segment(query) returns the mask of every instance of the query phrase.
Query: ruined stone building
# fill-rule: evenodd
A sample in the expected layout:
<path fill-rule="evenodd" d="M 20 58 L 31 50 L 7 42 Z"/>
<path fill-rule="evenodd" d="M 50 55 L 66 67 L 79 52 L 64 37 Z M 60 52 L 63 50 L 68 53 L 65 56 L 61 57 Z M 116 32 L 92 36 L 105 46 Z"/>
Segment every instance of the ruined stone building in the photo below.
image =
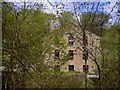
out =
<path fill-rule="evenodd" d="M 67 46 L 64 51 L 69 55 L 68 61 L 60 66 L 60 70 L 65 72 L 70 71 L 74 71 L 85 72 L 85 62 L 83 58 L 83 48 L 82 48 L 83 46 L 82 41 L 83 43 L 82 39 L 83 41 L 82 34 L 82 30 L 78 33 L 77 34 L 74 28 L 70 28 L 72 29 L 68 32 L 69 31 L 64 32 L 64 39 L 66 42 Z M 100 42 L 99 39 L 101 38 L 96 35 L 87 31 L 86 30 L 87 43 L 88 55 L 87 66 L 86 70 L 87 68 L 88 73 L 94 73 L 94 71 L 96 68 L 96 64 L 94 60 L 94 58 L 98 58 L 100 54 L 99 53 Z M 54 52 L 53 59 L 55 58 L 59 58 L 60 56 L 60 52 L 56 49 Z M 52 25 L 51 27 L 53 31 L 54 27 L 54 26 Z"/>
<path fill-rule="evenodd" d="M 68 45 L 66 50 L 67 54 L 68 52 L 69 58 L 68 62 L 61 66 L 61 70 L 64 71 L 78 71 L 85 72 L 85 60 L 83 58 L 83 50 L 82 46 L 83 48 L 82 42 L 83 38 L 82 40 L 82 35 L 80 35 L 77 37 L 76 38 L 76 34 L 70 35 L 72 34 L 67 34 L 69 35 L 65 35 L 64 37 L 67 42 Z M 99 47 L 99 37 L 94 34 L 89 33 L 87 32 L 86 34 L 88 42 L 87 48 L 88 50 L 88 56 L 87 65 L 88 63 L 87 67 L 87 71 L 90 73 L 94 73 L 95 68 L 96 70 L 96 65 L 92 58 L 93 56 L 97 58 L 98 56 L 99 58 L 99 49 L 98 51 Z"/>

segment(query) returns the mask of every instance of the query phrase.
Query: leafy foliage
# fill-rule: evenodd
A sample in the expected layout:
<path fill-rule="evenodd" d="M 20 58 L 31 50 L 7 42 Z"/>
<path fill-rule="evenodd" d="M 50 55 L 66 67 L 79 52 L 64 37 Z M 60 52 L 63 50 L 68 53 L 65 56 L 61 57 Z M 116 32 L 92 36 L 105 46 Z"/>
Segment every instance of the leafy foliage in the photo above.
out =
<path fill-rule="evenodd" d="M 37 10 L 28 10 L 24 9 L 21 11 L 17 12 L 15 8 L 14 10 L 14 4 L 12 3 L 3 3 L 3 5 L 2 10 L 4 15 L 3 18 L 2 28 L 3 32 L 3 66 L 5 66 L 5 70 L 3 73 L 4 82 L 3 80 L 3 88 L 4 87 L 10 88 L 27 87 L 27 83 L 28 83 L 30 79 L 31 81 L 35 82 L 37 88 L 38 87 L 44 87 L 45 80 L 44 79 L 40 79 L 40 81 L 37 81 L 37 78 L 41 78 L 44 77 L 44 73 L 50 74 L 49 67 L 45 63 L 46 59 L 47 61 L 46 54 L 50 55 L 53 54 L 54 49 L 56 49 L 52 46 L 54 43 L 53 37 L 57 34 L 59 42 L 60 41 L 62 41 L 61 38 L 58 37 L 62 35 L 57 33 L 59 31 L 55 31 L 51 33 L 49 26 L 48 20 L 51 18 L 55 19 L 54 18 L 54 15 L 50 14 L 47 14 Z M 61 43 L 58 48 L 62 48 L 64 43 L 61 42 Z M 8 73 L 11 76 L 7 76 Z M 5 85 L 6 83 L 6 86 L 4 86 Z"/>
<path fill-rule="evenodd" d="M 3 72 L 3 88 L 24 88 L 22 87 L 34 88 L 38 87 L 43 88 L 56 88 L 60 87 L 65 88 L 83 88 L 83 83 L 84 85 L 83 79 L 84 79 L 81 73 L 77 73 L 73 72 L 67 73 L 60 72 L 59 69 L 60 65 L 64 64 L 68 59 L 68 57 L 65 51 L 65 49 L 67 46 L 65 41 L 64 40 L 63 36 L 64 32 L 68 30 L 70 34 L 76 24 L 77 31 L 78 36 L 82 32 L 77 30 L 79 30 L 77 21 L 74 17 L 73 13 L 69 12 L 60 13 L 62 14 L 57 18 L 55 18 L 55 15 L 51 14 L 43 13 L 41 9 L 39 8 L 42 8 L 42 3 L 41 6 L 35 6 L 35 8 L 31 9 L 26 8 L 26 3 L 24 2 L 22 9 L 18 10 L 20 6 L 15 6 L 14 3 L 10 3 L 4 2 L 2 4 L 2 15 L 3 13 L 2 22 L 2 31 L 3 37 L 2 42 L 3 52 L 3 66 L 5 66 L 5 70 Z M 119 63 L 119 47 L 120 49 L 119 42 L 119 34 L 118 34 L 120 27 L 118 26 L 113 26 L 106 30 L 103 29 L 105 29 L 105 28 L 110 17 L 110 16 L 105 13 L 95 13 L 89 12 L 85 13 L 86 12 L 82 13 L 80 25 L 81 23 L 83 28 L 82 28 L 100 36 L 102 36 L 103 35 L 101 43 L 102 48 L 103 52 L 103 56 L 101 56 L 100 62 L 101 68 L 101 81 L 103 85 L 103 87 L 118 87 L 119 85 L 119 77 L 118 73 Z M 48 22 L 52 19 L 57 21 L 55 22 L 60 25 L 55 30 L 51 30 L 50 27 L 51 22 Z M 56 48 L 60 51 L 61 56 L 60 59 L 54 59 L 53 56 L 54 52 Z M 95 87 L 97 83 L 93 81 L 95 80 L 88 79 L 88 87 Z M 98 84 L 100 84 L 99 81 Z"/>
<path fill-rule="evenodd" d="M 106 31 L 103 37 L 102 41 L 103 55 L 104 55 L 103 58 L 105 60 L 100 60 L 102 61 L 101 64 L 101 72 L 103 85 L 106 89 L 106 87 L 109 88 L 118 88 L 119 84 L 119 79 L 120 79 L 118 74 L 119 72 L 119 57 L 118 55 L 120 47 L 119 49 L 119 42 L 120 44 L 119 39 L 119 33 L 118 35 L 120 28 L 119 26 L 112 25 L 114 26 L 112 26 L 108 29 Z"/>
<path fill-rule="evenodd" d="M 105 29 L 107 23 L 110 17 L 110 16 L 104 13 L 96 13 L 88 12 L 86 13 L 82 13 L 81 20 L 81 21 L 83 28 L 91 32 L 92 33 L 93 33 L 100 36 L 102 35 L 103 29 Z"/>

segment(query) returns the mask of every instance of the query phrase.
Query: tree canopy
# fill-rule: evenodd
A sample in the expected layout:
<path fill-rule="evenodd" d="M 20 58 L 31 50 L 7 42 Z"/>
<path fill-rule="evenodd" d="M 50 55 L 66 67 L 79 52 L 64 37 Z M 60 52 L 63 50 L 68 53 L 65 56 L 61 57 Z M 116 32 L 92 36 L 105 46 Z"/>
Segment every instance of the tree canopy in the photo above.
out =
<path fill-rule="evenodd" d="M 11 2 L 3 2 L 2 5 L 2 45 L 3 65 L 5 68 L 2 74 L 3 78 L 2 85 L 3 88 L 13 88 L 11 89 L 20 88 L 37 88 L 35 87 L 42 88 L 56 88 L 60 87 L 65 88 L 83 88 L 87 80 L 88 88 L 94 87 L 107 88 L 119 88 L 119 80 L 120 78 L 119 73 L 120 43 L 120 31 L 119 33 L 120 27 L 115 24 L 112 26 L 108 27 L 108 22 L 110 18 L 110 14 L 106 14 L 105 12 L 101 12 L 97 13 L 90 11 L 85 12 L 83 11 L 78 20 L 77 12 L 65 11 L 56 17 L 54 14 L 50 14 L 43 12 L 44 5 L 40 3 L 36 3 L 32 4 L 31 3 L 23 2 L 21 6 L 15 4 Z M 86 35 L 87 30 L 88 31 L 97 35 L 100 37 L 100 47 L 98 47 L 101 56 L 98 58 L 94 57 L 93 60 L 98 63 L 100 71 L 100 77 L 97 84 L 94 80 L 88 78 L 84 78 L 82 72 L 64 72 L 60 71 L 60 66 L 68 61 L 68 55 L 66 52 L 67 43 L 64 39 L 65 32 L 69 32 L 71 34 L 78 35 L 74 38 L 83 44 L 78 43 L 80 47 L 76 47 L 78 48 L 82 47 L 82 53 L 88 49 L 87 44 Z M 55 58 L 55 51 L 57 51 L 57 56 L 59 54 L 62 56 L 59 58 Z M 88 3 L 80 3 L 83 9 Z M 54 29 L 53 31 L 51 27 L 51 23 Z M 80 7 L 72 7 L 75 9 Z M 85 75 L 87 76 L 87 72 Z M 83 39 L 79 38 L 82 37 Z"/>
<path fill-rule="evenodd" d="M 97 34 L 95 35 L 101 36 L 103 31 L 103 29 L 104 31 L 107 25 L 108 19 L 109 21 L 110 16 L 105 13 L 100 12 L 98 13 L 88 12 L 86 13 L 82 13 L 81 17 L 81 21 L 83 28 L 91 32 L 92 33 Z"/>

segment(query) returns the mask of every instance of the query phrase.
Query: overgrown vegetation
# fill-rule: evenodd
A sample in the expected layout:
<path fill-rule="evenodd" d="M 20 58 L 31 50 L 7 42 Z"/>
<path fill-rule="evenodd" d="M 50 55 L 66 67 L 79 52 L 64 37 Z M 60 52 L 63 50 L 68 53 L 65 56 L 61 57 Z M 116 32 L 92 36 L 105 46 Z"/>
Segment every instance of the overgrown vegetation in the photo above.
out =
<path fill-rule="evenodd" d="M 96 13 L 91 11 L 87 12 L 87 13 L 83 11 L 81 15 L 77 15 L 76 11 L 77 9 L 72 12 L 63 11 L 57 19 L 55 15 L 51 14 L 44 13 L 42 9 L 43 5 L 36 3 L 33 4 L 24 2 L 22 7 L 14 3 L 3 2 L 2 5 L 2 49 L 3 47 L 2 56 L 4 69 L 2 74 L 3 78 L 2 85 L 3 88 L 13 88 L 11 89 L 20 88 L 37 88 L 35 87 L 42 88 L 84 88 L 84 83 L 85 85 L 84 79 L 85 79 L 82 72 L 63 72 L 59 71 L 61 65 L 68 61 L 68 56 L 64 49 L 68 46 L 64 40 L 63 35 L 66 31 L 70 33 L 74 31 L 79 37 L 83 31 L 93 33 L 100 37 L 100 45 L 99 49 L 101 53 L 101 55 L 99 58 L 93 57 L 93 59 L 99 67 L 100 71 L 97 70 L 100 75 L 98 79 L 87 79 L 88 87 L 86 88 L 119 88 L 119 82 L 120 78 L 119 73 L 120 67 L 119 69 L 120 49 L 120 27 L 116 23 L 108 27 L 108 22 L 110 18 L 110 14 L 107 14 L 103 12 Z M 62 56 L 58 59 L 54 59 L 53 55 L 55 50 L 55 46 L 60 51 Z M 51 20 L 55 20 L 59 24 L 55 30 L 52 30 L 50 26 Z M 88 4 L 81 3 L 78 8 L 81 9 Z M 81 16 L 79 20 L 78 16 Z M 73 3 L 76 5 L 78 4 Z M 79 7 L 84 6 L 81 8 Z M 39 9 L 38 7 L 39 4 Z"/>

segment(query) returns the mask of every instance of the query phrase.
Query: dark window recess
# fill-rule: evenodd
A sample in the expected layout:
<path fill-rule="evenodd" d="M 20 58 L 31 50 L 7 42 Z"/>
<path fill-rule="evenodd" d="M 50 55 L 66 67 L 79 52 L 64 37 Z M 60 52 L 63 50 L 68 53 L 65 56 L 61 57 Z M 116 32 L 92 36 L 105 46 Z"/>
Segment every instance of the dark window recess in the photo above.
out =
<path fill-rule="evenodd" d="M 68 38 L 68 43 L 69 45 L 73 45 L 74 43 L 74 38 L 71 34 Z"/>
<path fill-rule="evenodd" d="M 92 38 L 92 45 L 93 47 L 93 43 L 94 43 Z"/>
<path fill-rule="evenodd" d="M 74 40 L 74 39 L 73 35 L 70 35 L 69 38 L 69 40 Z"/>
<path fill-rule="evenodd" d="M 74 65 L 70 65 L 68 66 L 69 70 L 70 71 L 74 71 Z"/>
<path fill-rule="evenodd" d="M 83 72 L 85 73 L 86 70 L 88 73 L 89 69 L 89 68 L 88 64 L 86 68 L 84 64 L 83 66 Z"/>
<path fill-rule="evenodd" d="M 74 41 L 70 41 L 69 39 L 68 45 L 72 46 L 74 43 Z"/>
<path fill-rule="evenodd" d="M 59 54 L 60 54 L 59 50 L 55 50 L 55 59 L 59 59 Z"/>
<path fill-rule="evenodd" d="M 73 50 L 69 50 L 69 59 L 74 59 L 74 55 Z"/>

